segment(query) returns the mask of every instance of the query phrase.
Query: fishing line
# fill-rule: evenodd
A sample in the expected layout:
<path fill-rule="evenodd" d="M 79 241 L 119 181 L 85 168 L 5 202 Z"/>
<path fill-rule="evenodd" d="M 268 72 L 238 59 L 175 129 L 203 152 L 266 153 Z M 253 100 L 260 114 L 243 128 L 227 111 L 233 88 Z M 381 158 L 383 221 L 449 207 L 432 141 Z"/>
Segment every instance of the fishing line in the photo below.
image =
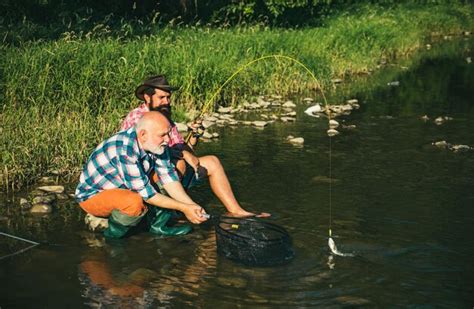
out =
<path fill-rule="evenodd" d="M 5 259 L 12 256 L 19 254 L 28 250 L 39 245 L 41 243 L 36 242 L 26 239 L 12 235 L 6 233 L 0 232 L 0 235 L 2 235 L 18 240 L 26 242 L 31 244 L 31 245 L 25 248 L 19 250 L 13 253 L 0 257 L 0 260 Z"/>
<path fill-rule="evenodd" d="M 275 59 L 277 62 L 281 59 L 288 60 L 302 67 L 313 79 L 317 86 L 316 91 L 319 89 L 324 102 L 324 106 L 329 122 L 331 119 L 331 111 L 327 102 L 327 100 L 320 82 L 308 67 L 298 60 L 292 57 L 284 55 L 275 54 L 273 55 L 266 55 L 253 60 L 241 66 L 221 85 L 204 105 L 199 115 L 196 119 L 201 119 L 208 111 L 213 106 L 213 102 L 215 98 L 227 84 L 231 82 L 237 75 L 255 63 L 261 61 L 269 59 Z M 342 256 L 353 256 L 350 254 L 345 254 L 338 251 L 334 241 L 332 238 L 332 159 L 332 137 L 329 135 L 329 228 L 328 233 L 329 237 L 328 242 L 329 247 L 334 254 Z M 188 143 L 193 133 L 189 132 L 185 140 Z"/>

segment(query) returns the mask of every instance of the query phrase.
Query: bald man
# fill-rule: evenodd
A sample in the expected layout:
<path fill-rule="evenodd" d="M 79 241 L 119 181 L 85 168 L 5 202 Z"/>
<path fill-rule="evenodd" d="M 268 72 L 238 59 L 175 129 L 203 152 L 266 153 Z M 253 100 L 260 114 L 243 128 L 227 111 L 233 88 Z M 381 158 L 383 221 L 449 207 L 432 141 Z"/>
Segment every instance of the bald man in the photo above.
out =
<path fill-rule="evenodd" d="M 116 134 L 98 145 L 85 165 L 81 174 L 79 184 L 76 189 L 76 199 L 84 211 L 95 216 L 108 218 L 108 227 L 104 232 L 106 237 L 120 238 L 125 236 L 131 228 L 138 225 L 146 214 L 150 232 L 165 236 L 185 234 L 191 230 L 190 226 L 170 227 L 165 226 L 172 213 L 168 210 L 181 211 L 191 223 L 199 224 L 205 221 L 205 211 L 191 199 L 183 188 L 174 167 L 171 163 L 168 149 L 169 135 L 171 125 L 165 116 L 158 112 L 152 111 L 143 116 L 134 127 Z M 152 183 L 155 182 L 168 193 L 169 197 L 160 193 Z"/>

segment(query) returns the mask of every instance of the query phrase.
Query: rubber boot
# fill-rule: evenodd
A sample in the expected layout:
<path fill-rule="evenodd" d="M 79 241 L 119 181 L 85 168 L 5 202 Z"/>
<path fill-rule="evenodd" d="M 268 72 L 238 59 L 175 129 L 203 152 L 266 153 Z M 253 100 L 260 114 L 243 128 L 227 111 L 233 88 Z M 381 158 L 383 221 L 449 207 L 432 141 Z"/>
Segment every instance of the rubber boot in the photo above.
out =
<path fill-rule="evenodd" d="M 136 226 L 140 222 L 147 212 L 146 209 L 141 215 L 137 216 L 130 216 L 125 214 L 121 212 L 117 209 L 114 209 L 108 219 L 108 228 L 104 230 L 104 236 L 110 238 L 123 238 L 128 233 L 130 229 Z"/>
<path fill-rule="evenodd" d="M 172 227 L 166 225 L 169 221 L 172 216 L 172 211 L 152 206 L 148 206 L 148 219 L 150 227 L 149 232 L 156 235 L 167 236 L 171 236 L 184 235 L 189 233 L 193 228 L 189 225 L 183 225 Z"/>

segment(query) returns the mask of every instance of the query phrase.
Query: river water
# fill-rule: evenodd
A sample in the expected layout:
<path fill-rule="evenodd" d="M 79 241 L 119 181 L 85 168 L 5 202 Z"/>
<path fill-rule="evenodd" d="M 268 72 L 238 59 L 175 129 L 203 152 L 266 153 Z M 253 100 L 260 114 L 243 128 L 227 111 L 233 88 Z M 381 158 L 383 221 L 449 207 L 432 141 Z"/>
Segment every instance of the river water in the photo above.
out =
<path fill-rule="evenodd" d="M 289 264 L 271 267 L 249 267 L 226 259 L 216 254 L 215 233 L 210 223 L 195 227 L 194 232 L 184 237 L 161 239 L 144 233 L 119 241 L 104 241 L 103 236 L 87 232 L 82 221 L 83 215 L 74 202 L 66 202 L 47 218 L 21 214 L 13 204 L 19 196 L 4 196 L 1 209 L 1 231 L 34 240 L 49 242 L 12 257 L 0 260 L 0 307 L 179 307 L 188 306 L 208 308 L 263 307 L 445 307 L 472 308 L 474 304 L 474 151 L 460 152 L 434 147 L 431 143 L 437 141 L 474 146 L 474 66 L 466 58 L 472 55 L 473 40 L 455 40 L 432 48 L 394 66 L 388 65 L 370 76 L 356 78 L 337 87 L 329 96 L 330 103 L 340 103 L 347 99 L 358 98 L 362 108 L 337 120 L 347 125 L 356 125 L 355 129 L 341 129 L 341 134 L 329 140 L 326 134 L 327 119 L 308 117 L 303 112 L 308 106 L 299 95 L 292 99 L 297 103 L 297 121 L 293 123 L 274 123 L 261 130 L 245 127 L 215 129 L 221 134 L 220 140 L 200 144 L 198 154 L 218 154 L 225 167 L 237 196 L 245 208 L 255 211 L 266 211 L 274 214 L 269 221 L 285 227 L 291 235 L 296 256 Z M 222 212 L 222 207 L 203 184 L 192 191 L 192 196 L 210 212 Z M 0 236 L 0 253 L 4 255 L 28 246 L 24 242 Z M 331 256 L 327 244 L 329 223 L 339 251 L 355 253 L 355 257 Z M 284 141 L 289 134 L 305 138 L 303 147 L 296 147 Z M 453 119 L 437 126 L 433 120 L 439 116 L 449 116 Z M 398 81 L 400 86 L 387 86 L 391 81 Z M 428 115 L 431 120 L 421 121 L 421 115 Z M 331 191 L 327 180 L 330 174 L 332 178 Z"/>

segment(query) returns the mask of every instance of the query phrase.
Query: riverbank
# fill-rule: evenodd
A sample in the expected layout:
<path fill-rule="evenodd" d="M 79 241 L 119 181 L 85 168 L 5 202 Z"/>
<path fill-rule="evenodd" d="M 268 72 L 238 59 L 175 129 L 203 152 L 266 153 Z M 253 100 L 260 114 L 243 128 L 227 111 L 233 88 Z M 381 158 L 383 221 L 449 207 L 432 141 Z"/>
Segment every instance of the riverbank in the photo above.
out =
<path fill-rule="evenodd" d="M 178 120 L 191 119 L 216 90 L 237 68 L 263 55 L 281 54 L 293 57 L 305 64 L 318 78 L 324 89 L 328 90 L 332 80 L 356 74 L 368 74 L 380 65 L 411 54 L 432 39 L 471 32 L 474 27 L 471 5 L 426 5 L 422 6 L 400 6 L 387 11 L 374 6 L 362 6 L 358 11 L 334 16 L 322 27 L 309 29 L 287 30 L 256 27 L 225 29 L 197 28 L 165 28 L 157 34 L 125 40 L 107 35 L 106 29 L 99 27 L 91 33 L 66 33 L 58 40 L 27 42 L 14 46 L 2 46 L 1 51 L 4 55 L 0 61 L 2 95 L 1 132 L 2 146 L 1 187 L 14 189 L 35 181 L 41 176 L 54 172 L 65 177 L 76 176 L 92 149 L 102 140 L 115 132 L 122 117 L 138 104 L 133 96 L 134 89 L 148 72 L 165 72 L 172 83 L 181 86 L 174 99 Z M 266 61 L 253 66 L 241 74 L 226 87 L 218 103 L 225 105 L 237 104 L 260 94 L 277 94 L 283 96 L 316 88 L 315 84 L 299 66 L 283 61 Z"/>

